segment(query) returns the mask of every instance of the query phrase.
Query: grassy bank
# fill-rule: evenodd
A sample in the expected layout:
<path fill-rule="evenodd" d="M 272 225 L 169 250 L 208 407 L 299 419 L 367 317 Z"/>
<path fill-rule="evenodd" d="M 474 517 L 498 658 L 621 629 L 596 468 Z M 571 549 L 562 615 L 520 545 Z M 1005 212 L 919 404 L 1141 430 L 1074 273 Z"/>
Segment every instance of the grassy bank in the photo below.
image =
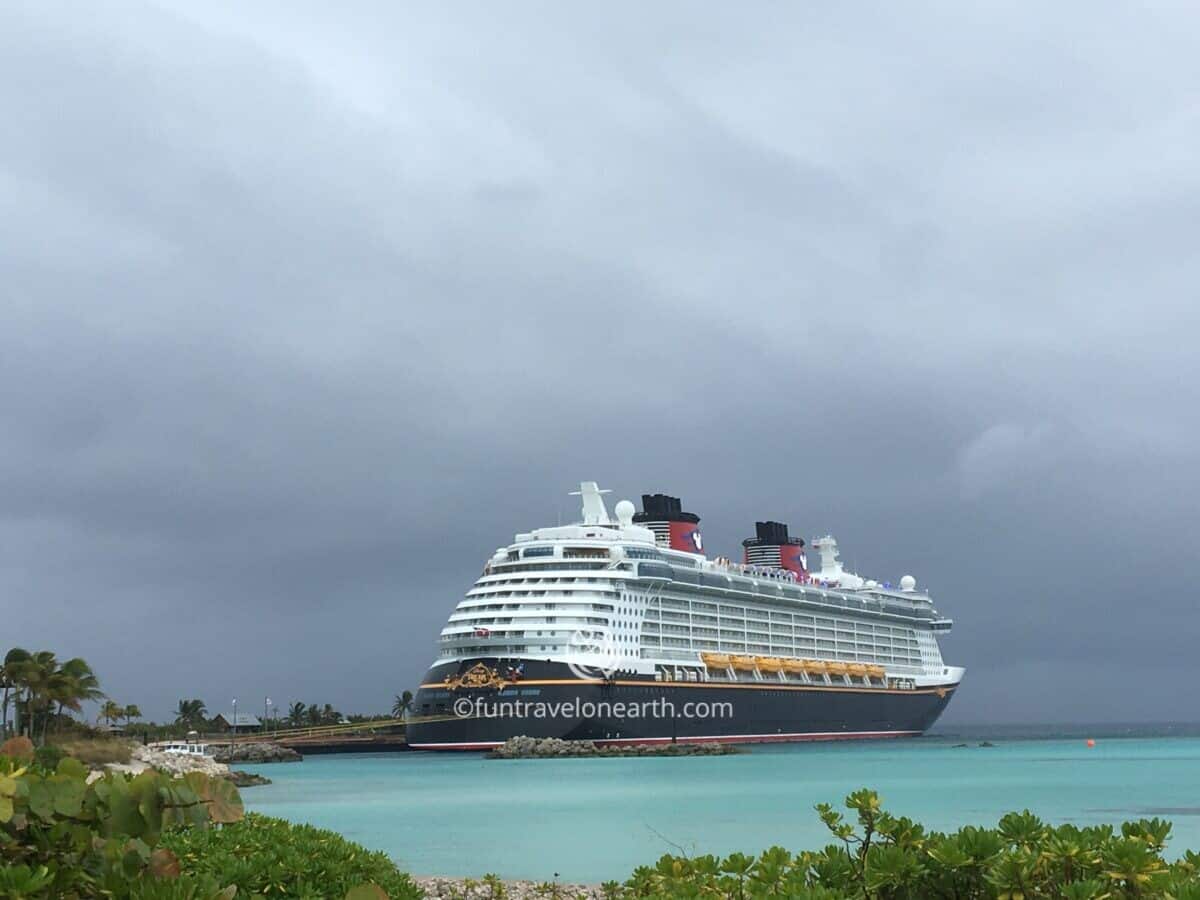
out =
<path fill-rule="evenodd" d="M 111 737 L 67 737 L 54 740 L 50 745 L 61 751 L 62 755 L 76 759 L 88 766 L 98 767 L 112 763 L 119 764 L 126 764 L 130 762 L 133 743 L 127 739 Z"/>

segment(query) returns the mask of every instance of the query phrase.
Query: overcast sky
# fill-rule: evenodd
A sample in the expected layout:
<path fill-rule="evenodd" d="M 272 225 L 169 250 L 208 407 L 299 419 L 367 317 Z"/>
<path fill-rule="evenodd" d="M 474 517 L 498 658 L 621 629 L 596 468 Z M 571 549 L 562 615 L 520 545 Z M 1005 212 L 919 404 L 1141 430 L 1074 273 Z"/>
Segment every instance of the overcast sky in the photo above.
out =
<path fill-rule="evenodd" d="M 708 552 L 735 555 L 757 518 L 779 518 L 805 537 L 834 532 L 848 564 L 882 581 L 912 572 L 956 625 L 942 652 L 969 672 L 943 722 L 1193 719 L 1199 622 L 1196 583 L 1200 382 L 1200 16 L 1193 3 L 924 4 L 432 4 L 203 1 L 80 3 L 6 0 L 0 21 L 0 643 L 87 657 L 114 698 L 163 719 L 181 697 L 203 697 L 211 711 L 298 700 L 380 712 L 430 664 L 438 631 L 491 552 L 517 532 L 574 516 L 578 480 L 597 480 L 618 498 L 667 491 L 701 516 Z"/>

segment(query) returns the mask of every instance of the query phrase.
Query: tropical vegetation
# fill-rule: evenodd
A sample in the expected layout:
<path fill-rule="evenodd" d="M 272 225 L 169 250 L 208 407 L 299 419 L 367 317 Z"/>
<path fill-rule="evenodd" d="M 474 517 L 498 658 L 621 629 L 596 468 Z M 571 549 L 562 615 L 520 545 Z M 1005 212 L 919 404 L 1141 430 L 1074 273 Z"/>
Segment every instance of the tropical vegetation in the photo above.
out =
<path fill-rule="evenodd" d="M 104 697 L 96 676 L 86 661 L 80 658 L 73 658 L 60 662 L 52 651 L 31 651 L 17 647 L 8 651 L 0 667 L 0 738 L 11 734 L 28 736 L 37 743 L 44 743 L 53 722 L 63 723 L 68 717 L 67 712 L 81 713 L 83 703 L 96 701 Z"/>
<path fill-rule="evenodd" d="M 345 717 L 331 705 L 327 703 L 322 706 L 317 704 L 308 705 L 302 702 L 294 702 L 289 707 L 287 719 L 288 723 L 297 727 L 327 725 L 333 725 L 341 723 Z"/>
<path fill-rule="evenodd" d="M 188 700 L 180 699 L 176 708 L 175 723 L 190 729 L 197 729 L 206 724 L 208 712 L 206 705 L 203 700 L 197 698 Z"/>
<path fill-rule="evenodd" d="M 421 891 L 382 854 L 371 852 L 332 833 L 258 816 L 245 816 L 239 792 L 230 782 L 195 772 L 175 778 L 151 770 L 132 777 L 111 772 L 88 784 L 86 767 L 75 759 L 33 749 L 32 742 L 22 736 L 0 746 L 0 897 L 34 900 L 76 900 L 102 896 L 118 900 L 227 900 L 246 896 L 314 898 L 344 897 L 348 900 L 404 900 L 421 897 Z"/>
<path fill-rule="evenodd" d="M 394 718 L 407 718 L 413 707 L 414 696 L 412 691 L 408 690 L 404 690 L 401 694 L 396 696 L 391 711 Z"/>
<path fill-rule="evenodd" d="M 793 853 L 776 846 L 756 857 L 736 852 L 724 858 L 664 855 L 655 866 L 639 868 L 625 885 L 607 884 L 604 890 L 613 898 L 725 897 L 746 898 L 788 897 L 800 900 L 1035 900 L 1116 900 L 1120 898 L 1162 898 L 1166 900 L 1200 900 L 1200 855 L 1188 851 L 1176 862 L 1167 862 L 1162 855 L 1172 825 L 1157 818 L 1126 823 L 1118 831 L 1111 826 L 1050 826 L 1028 811 L 1007 814 L 993 829 L 966 826 L 953 833 L 928 831 L 913 821 L 884 812 L 875 791 L 861 790 L 846 797 L 845 805 L 854 815 L 854 823 L 825 803 L 816 810 L 836 841 L 822 850 Z"/>
<path fill-rule="evenodd" d="M 163 830 L 172 827 L 208 828 L 214 823 L 235 822 L 243 818 L 242 801 L 232 783 L 195 772 L 176 779 L 151 770 L 132 777 L 111 772 L 88 784 L 88 767 L 69 757 L 58 760 L 51 770 L 45 757 L 35 757 L 30 740 L 18 736 L 0 748 L 0 827 L 4 864 L 0 868 L 0 896 L 25 898 L 142 897 L 233 897 L 211 878 L 181 877 L 180 862 L 169 849 L 158 846 Z M 170 891 L 158 889 L 158 882 L 179 881 Z"/>
<path fill-rule="evenodd" d="M 218 829 L 174 831 L 164 834 L 163 845 L 183 861 L 189 873 L 210 878 L 221 884 L 236 884 L 248 896 L 324 898 L 341 897 L 356 886 L 368 882 L 379 886 L 391 900 L 423 897 L 422 893 L 385 853 L 369 851 L 333 832 L 249 813 L 241 822 Z"/>

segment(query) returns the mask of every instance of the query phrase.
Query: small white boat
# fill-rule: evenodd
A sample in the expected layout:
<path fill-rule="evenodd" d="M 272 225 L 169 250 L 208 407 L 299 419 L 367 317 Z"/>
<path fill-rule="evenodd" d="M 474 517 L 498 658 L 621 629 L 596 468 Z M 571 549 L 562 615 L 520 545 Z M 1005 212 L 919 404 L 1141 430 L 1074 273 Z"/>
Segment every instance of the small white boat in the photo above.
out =
<path fill-rule="evenodd" d="M 209 745 L 200 741 L 193 731 L 184 740 L 174 740 L 151 743 L 149 747 L 160 752 L 177 754 L 190 756 L 211 758 L 213 754 L 209 753 Z"/>

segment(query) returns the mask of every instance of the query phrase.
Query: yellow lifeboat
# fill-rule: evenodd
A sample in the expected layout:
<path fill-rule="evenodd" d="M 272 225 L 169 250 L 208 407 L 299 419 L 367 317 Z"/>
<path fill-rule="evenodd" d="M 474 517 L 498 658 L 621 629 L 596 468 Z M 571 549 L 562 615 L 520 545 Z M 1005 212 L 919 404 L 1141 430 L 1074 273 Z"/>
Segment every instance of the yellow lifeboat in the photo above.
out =
<path fill-rule="evenodd" d="M 868 674 L 872 677 L 882 679 L 886 677 L 886 672 L 884 666 L 875 665 L 871 665 L 866 667 Z"/>
<path fill-rule="evenodd" d="M 726 654 L 710 653 L 701 653 L 701 657 L 706 666 L 713 668 L 726 668 L 731 664 L 730 656 Z"/>
<path fill-rule="evenodd" d="M 827 665 L 827 670 L 830 675 L 843 675 L 847 674 L 847 666 L 845 663 L 837 662 L 829 662 Z"/>
<path fill-rule="evenodd" d="M 804 663 L 806 671 L 811 674 L 825 674 L 828 670 L 828 666 L 824 661 L 816 660 L 806 660 Z"/>
<path fill-rule="evenodd" d="M 865 676 L 867 673 L 867 667 L 865 664 L 857 663 L 850 663 L 847 667 L 849 674 L 857 676 Z"/>
<path fill-rule="evenodd" d="M 785 672 L 798 674 L 806 671 L 807 663 L 805 660 L 793 659 L 788 659 L 783 661 L 784 668 Z"/>
<path fill-rule="evenodd" d="M 751 656 L 742 656 L 736 655 L 731 657 L 731 663 L 734 669 L 752 671 L 756 668 L 755 658 Z"/>
<path fill-rule="evenodd" d="M 757 657 L 756 660 L 758 667 L 761 671 L 777 672 L 784 671 L 785 667 L 785 660 L 773 657 Z"/>

